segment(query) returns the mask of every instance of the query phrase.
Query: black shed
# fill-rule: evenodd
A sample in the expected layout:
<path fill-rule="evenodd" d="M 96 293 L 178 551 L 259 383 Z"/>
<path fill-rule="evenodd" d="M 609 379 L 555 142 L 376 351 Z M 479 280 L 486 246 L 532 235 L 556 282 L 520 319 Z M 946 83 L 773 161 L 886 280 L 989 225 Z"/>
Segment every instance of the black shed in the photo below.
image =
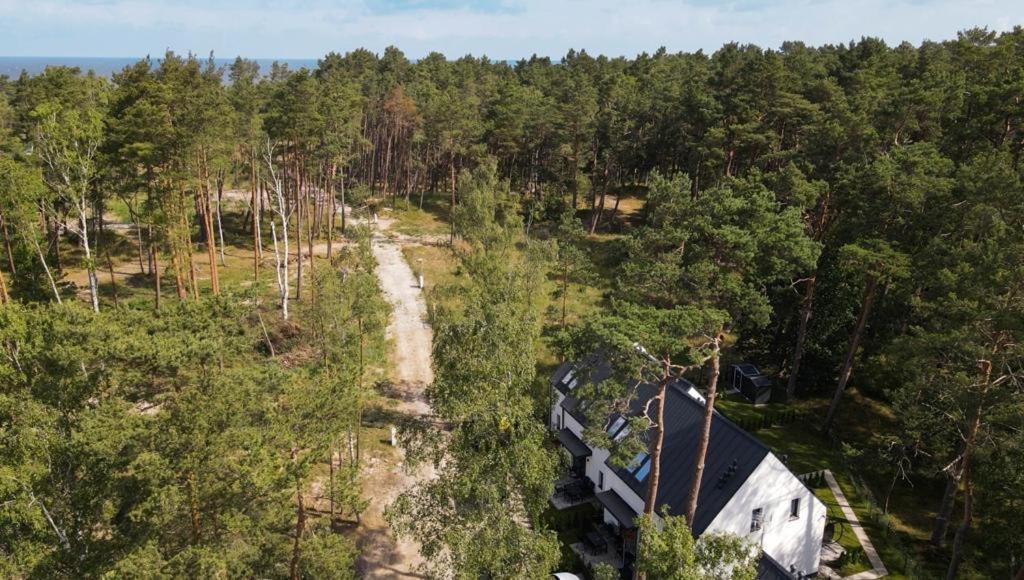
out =
<path fill-rule="evenodd" d="M 731 387 L 741 393 L 743 397 L 756 405 L 770 403 L 772 394 L 772 381 L 761 373 L 757 367 L 748 363 L 731 365 L 730 370 Z"/>

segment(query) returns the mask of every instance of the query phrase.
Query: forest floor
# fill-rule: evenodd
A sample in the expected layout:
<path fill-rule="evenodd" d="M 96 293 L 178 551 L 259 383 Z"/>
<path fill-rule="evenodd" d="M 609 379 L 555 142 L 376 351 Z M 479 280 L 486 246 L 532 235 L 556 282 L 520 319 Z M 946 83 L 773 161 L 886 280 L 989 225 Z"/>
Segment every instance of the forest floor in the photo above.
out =
<path fill-rule="evenodd" d="M 383 217 L 378 223 L 371 242 L 379 279 L 386 298 L 392 307 L 392 314 L 386 334 L 392 343 L 391 360 L 393 391 L 399 400 L 395 411 L 412 416 L 425 416 L 431 413 L 425 397 L 425 389 L 433 380 L 431 361 L 432 331 L 427 322 L 426 306 L 415 274 L 403 257 L 402 247 L 420 243 L 411 236 L 388 236 L 392 221 Z M 361 555 L 357 567 L 362 578 L 399 578 L 424 577 L 416 571 L 423 562 L 416 544 L 410 541 L 395 538 L 388 530 L 383 516 L 385 508 L 400 494 L 420 481 L 433 477 L 433 471 L 428 465 L 410 473 L 400 459 L 393 464 L 387 462 L 365 466 L 363 476 L 363 486 L 369 502 L 360 532 Z"/>

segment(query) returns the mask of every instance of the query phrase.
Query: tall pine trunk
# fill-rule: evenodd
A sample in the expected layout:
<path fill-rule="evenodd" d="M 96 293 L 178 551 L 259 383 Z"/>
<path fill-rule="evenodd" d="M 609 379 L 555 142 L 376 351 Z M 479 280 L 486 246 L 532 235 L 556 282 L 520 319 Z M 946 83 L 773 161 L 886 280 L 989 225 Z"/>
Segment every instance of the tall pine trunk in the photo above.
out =
<path fill-rule="evenodd" d="M 961 468 L 963 464 L 961 459 L 956 462 L 950 469 L 946 476 L 946 484 L 944 492 L 931 534 L 930 541 L 934 546 L 941 546 L 945 541 L 950 521 L 954 507 L 956 495 L 958 490 L 963 473 Z"/>
<path fill-rule="evenodd" d="M 301 172 L 297 153 L 292 155 L 295 162 L 295 209 L 296 217 L 295 240 L 297 256 L 296 302 L 301 301 L 302 291 L 303 263 L 302 240 L 303 209 L 301 179 Z"/>
<path fill-rule="evenodd" d="M 646 498 L 644 508 L 644 514 L 650 517 L 654 516 L 660 483 L 661 456 L 664 442 L 664 411 L 668 385 L 671 379 L 669 364 L 666 361 L 663 365 L 662 376 L 659 381 L 658 388 L 654 439 L 652 443 L 649 460 L 651 467 Z"/>
<path fill-rule="evenodd" d="M 12 245 L 6 222 L 2 214 L 0 214 L 0 232 L 2 232 L 8 264 L 12 276 L 16 275 L 17 273 L 16 265 L 14 259 Z"/>
<path fill-rule="evenodd" d="M 159 264 L 159 258 L 158 251 L 152 240 L 152 233 L 150 229 L 149 239 L 150 237 L 150 258 L 152 266 L 151 271 L 154 281 L 155 309 L 159 312 L 161 305 L 161 274 Z"/>
<path fill-rule="evenodd" d="M 450 182 L 450 187 L 451 199 L 449 216 L 450 220 L 450 245 L 454 246 L 455 229 L 454 214 L 456 202 L 456 189 L 455 168 L 454 151 L 451 151 L 449 162 Z"/>
<path fill-rule="evenodd" d="M 714 411 L 714 406 L 720 369 L 720 351 L 723 338 L 721 330 L 715 339 L 712 353 L 710 358 L 711 372 L 708 384 L 702 428 L 694 463 L 694 473 L 688 497 L 686 511 L 687 523 L 692 527 L 698 503 L 699 494 L 705 467 L 705 461 L 709 444 Z"/>
<path fill-rule="evenodd" d="M 798 376 L 803 355 L 807 331 L 813 311 L 813 303 L 816 286 L 816 272 L 807 282 L 807 289 L 801 306 L 796 341 L 793 348 L 791 366 L 786 388 L 787 400 L 791 400 L 795 394 Z"/>
<path fill-rule="evenodd" d="M 9 301 L 9 297 L 7 285 L 5 278 L 5 275 L 1 269 L 0 272 L 0 304 L 6 305 Z"/>
<path fill-rule="evenodd" d="M 250 175 L 251 203 L 253 246 L 253 266 L 254 280 L 258 280 L 261 249 L 261 244 L 259 224 L 260 220 L 259 207 L 257 200 L 258 192 L 258 182 L 255 155 L 251 153 L 250 158 Z"/>
<path fill-rule="evenodd" d="M 836 412 L 852 372 L 857 350 L 877 292 L 879 281 L 876 276 L 869 276 L 862 300 L 861 310 L 852 335 L 842 369 L 840 373 L 839 380 L 822 427 L 823 431 L 827 433 L 831 430 Z"/>
<path fill-rule="evenodd" d="M 946 580 L 955 580 L 960 565 L 962 561 L 964 544 L 973 522 L 973 502 L 974 498 L 973 475 L 973 457 L 985 407 L 987 395 L 991 382 L 992 362 L 988 360 L 983 360 L 978 362 L 981 375 L 981 389 L 975 409 L 964 440 L 963 473 L 964 500 L 962 521 L 954 537 L 951 560 L 947 571 Z"/>

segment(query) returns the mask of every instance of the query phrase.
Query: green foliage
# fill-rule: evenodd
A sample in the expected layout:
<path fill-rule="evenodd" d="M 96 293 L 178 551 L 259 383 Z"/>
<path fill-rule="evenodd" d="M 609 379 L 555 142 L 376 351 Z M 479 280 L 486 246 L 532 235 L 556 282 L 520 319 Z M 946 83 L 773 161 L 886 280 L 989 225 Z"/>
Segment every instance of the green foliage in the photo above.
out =
<path fill-rule="evenodd" d="M 760 550 L 739 537 L 727 534 L 705 534 L 695 541 L 684 517 L 664 514 L 656 521 L 648 516 L 640 516 L 637 520 L 641 539 L 635 568 L 652 580 L 753 580 L 757 573 L 757 562 L 761 554 Z"/>
<path fill-rule="evenodd" d="M 894 406 L 893 432 L 856 446 L 869 458 L 904 466 L 917 496 L 936 505 L 949 466 L 964 454 L 971 418 L 981 416 L 973 455 L 977 526 L 987 533 L 966 535 L 964 573 L 1008 577 L 1020 563 L 1016 529 L 1020 388 L 1022 212 L 1020 79 L 1024 77 L 1021 31 L 974 30 L 949 41 L 890 47 L 876 38 L 817 48 L 789 41 L 775 51 L 731 43 L 712 53 L 652 53 L 625 60 L 571 51 L 558 61 L 536 56 L 513 64 L 433 53 L 413 63 L 397 49 L 329 54 L 310 72 L 276 64 L 262 77 L 256 63 L 238 58 L 225 73 L 210 60 L 170 53 L 130 65 L 109 80 L 63 66 L 0 83 L 0 266 L 13 303 L 2 313 L 3 498 L 0 574 L 10 576 L 284 575 L 296 475 L 306 483 L 336 434 L 358 424 L 363 371 L 382 360 L 382 307 L 364 248 L 343 254 L 338 270 L 317 265 L 311 302 L 303 290 L 301 328 L 270 323 L 266 340 L 249 304 L 207 299 L 99 314 L 38 303 L 77 302 L 83 264 L 94 287 L 107 245 L 151 255 L 179 296 L 196 298 L 208 267 L 193 260 L 205 192 L 224 189 L 224 233 L 235 254 L 254 243 L 251 201 L 232 198 L 230 191 L 266 188 L 271 165 L 285 190 L 291 228 L 309 226 L 313 245 L 328 232 L 331 191 L 359 212 L 415 195 L 446 216 L 474 250 L 459 267 L 466 294 L 438 313 L 436 408 L 457 427 L 454 451 L 469 474 L 451 489 L 437 489 L 437 502 L 461 494 L 454 521 L 468 524 L 438 545 L 467 546 L 466 563 L 485 559 L 470 516 L 487 515 L 491 542 L 537 541 L 540 562 L 550 553 L 543 530 L 523 531 L 512 495 L 538 505 L 547 466 L 532 364 L 548 265 L 564 302 L 571 288 L 594 282 L 582 239 L 586 222 L 613 295 L 593 302 L 608 311 L 562 333 L 569 355 L 605 348 L 623 385 L 656 367 L 633 346 L 685 368 L 709 356 L 708 339 L 724 336 L 725 357 L 750 359 L 785 378 L 800 328 L 805 330 L 799 392 L 814 393 L 835 382 L 836 368 L 857 366 L 851 385 Z M 193 539 L 187 473 L 197 466 L 251 486 L 251 494 L 199 477 L 200 539 Z M 608 381 L 607 391 L 592 393 L 595 429 L 631 396 Z M 358 468 L 346 465 L 334 496 L 349 510 L 358 511 Z M 336 538 L 310 525 L 308 553 L 345 553 Z M 97 230 L 115 194 L 132 224 Z M 285 357 L 287 370 L 264 359 L 263 342 L 302 347 Z M 910 529 L 927 508 L 892 505 L 893 518 Z M 135 294 L 152 274 L 123 278 L 129 262 L 117 260 L 118 284 Z M 525 491 L 497 480 L 517 470 L 531 473 Z M 978 360 L 993 362 L 993 384 L 979 380 Z M 474 440 L 493 444 L 494 460 L 477 453 Z M 849 338 L 861 312 L 865 322 L 855 349 Z M 519 233 L 555 238 L 558 252 Z M 267 246 L 268 215 L 256 215 Z M 311 576 L 327 572 L 303 559 Z"/>
<path fill-rule="evenodd" d="M 0 394 L 0 418 L 9 435 L 0 446 L 0 478 L 8 503 L 0 515 L 0 552 L 6 554 L 5 573 L 57 577 L 108 576 L 170 577 L 222 575 L 279 575 L 291 543 L 293 474 L 298 466 L 291 455 L 296 440 L 309 441 L 331 425 L 318 414 L 323 401 L 300 373 L 290 373 L 255 354 L 256 345 L 240 304 L 228 298 L 170 307 L 159 314 L 122 310 L 93 314 L 74 304 L 28 307 L 11 304 L 0 310 L 0 333 L 5 354 L 0 365 L 5 387 Z M 307 555 L 310 567 L 327 565 L 317 557 L 331 557 L 331 566 L 344 571 L 354 555 L 348 542 L 335 537 Z"/>
<path fill-rule="evenodd" d="M 820 248 L 806 236 L 798 207 L 783 207 L 767 188 L 754 179 L 732 181 L 696 197 L 691 194 L 689 183 L 682 176 L 670 179 L 655 174 L 645 208 L 648 224 L 631 239 L 630 256 L 619 279 L 620 293 L 626 299 L 666 306 L 682 303 L 707 305 L 728 312 L 733 322 L 758 327 L 768 324 L 772 310 L 764 288 L 784 281 L 794 274 L 814 267 Z"/>
<path fill-rule="evenodd" d="M 487 160 L 471 172 L 465 172 L 460 175 L 458 187 L 460 202 L 454 213 L 454 221 L 456 232 L 472 244 L 478 244 L 486 250 L 499 250 L 512 242 L 521 230 L 522 220 L 518 212 L 519 206 L 518 200 L 510 193 L 507 183 L 499 182 L 495 160 Z"/>
<path fill-rule="evenodd" d="M 639 535 L 643 539 L 639 544 L 636 566 L 637 571 L 645 574 L 652 580 L 696 580 L 702 577 L 698 570 L 695 556 L 693 536 L 684 518 L 670 516 L 663 514 L 661 526 L 650 516 L 641 516 L 638 520 Z"/>

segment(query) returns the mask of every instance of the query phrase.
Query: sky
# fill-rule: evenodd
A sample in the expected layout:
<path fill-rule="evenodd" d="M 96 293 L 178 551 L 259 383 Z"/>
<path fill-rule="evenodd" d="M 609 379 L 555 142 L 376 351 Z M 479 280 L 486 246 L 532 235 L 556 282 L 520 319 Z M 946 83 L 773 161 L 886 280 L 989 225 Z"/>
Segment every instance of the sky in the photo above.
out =
<path fill-rule="evenodd" d="M 572 48 L 613 56 L 632 56 L 666 47 L 670 52 L 704 50 L 711 53 L 726 42 L 750 43 L 773 49 L 786 40 L 799 40 L 812 45 L 843 43 L 866 36 L 880 37 L 892 44 L 954 38 L 959 30 L 981 26 L 1003 31 L 1024 24 L 1024 0 L 458 0 L 0 0 L 0 56 L 134 57 L 161 54 L 168 49 L 205 55 L 212 50 L 218 57 L 283 58 L 317 58 L 331 51 L 344 52 L 361 46 L 377 52 L 392 44 L 414 59 L 436 50 L 452 58 L 467 54 L 484 55 L 496 60 L 512 60 L 536 54 L 558 58 Z"/>

